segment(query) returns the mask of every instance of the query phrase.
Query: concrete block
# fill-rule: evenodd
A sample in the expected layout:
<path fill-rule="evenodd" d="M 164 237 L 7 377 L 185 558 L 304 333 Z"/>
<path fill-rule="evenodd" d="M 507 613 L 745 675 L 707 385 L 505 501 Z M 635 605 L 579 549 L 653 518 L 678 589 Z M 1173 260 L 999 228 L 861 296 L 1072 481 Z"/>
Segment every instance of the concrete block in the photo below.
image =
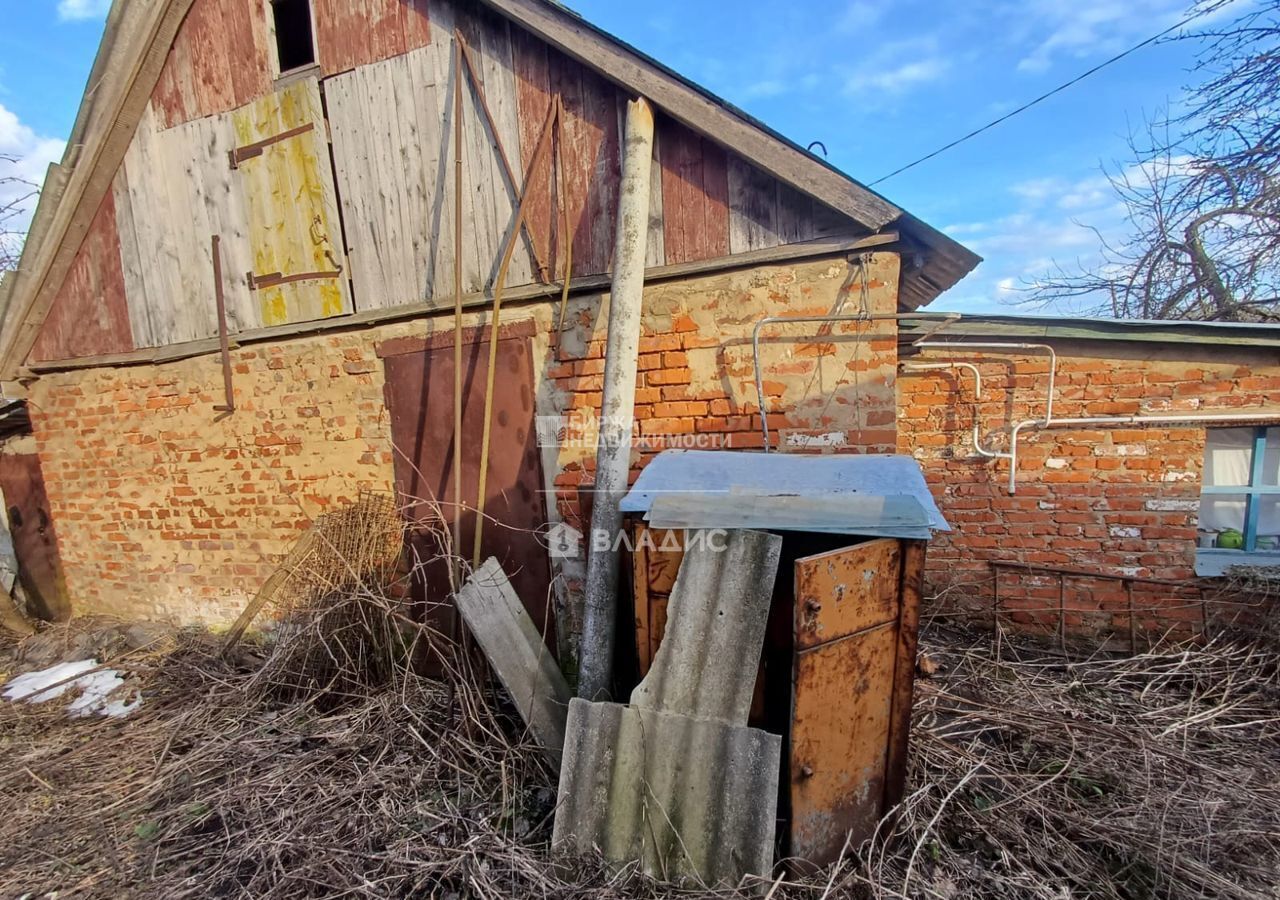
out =
<path fill-rule="evenodd" d="M 758 531 L 735 530 L 731 531 L 692 531 L 670 598 L 663 640 L 647 676 L 634 690 L 630 699 L 633 706 L 745 725 L 748 718 L 782 543 L 781 537 Z"/>
<path fill-rule="evenodd" d="M 593 703 L 577 697 L 570 702 L 552 847 L 559 852 L 586 854 L 598 849 L 608 860 L 621 861 L 639 860 L 647 875 L 665 880 L 688 878 L 707 885 L 737 885 L 746 874 L 767 876 L 772 866 L 781 738 L 763 731 L 710 720 L 611 703 Z"/>
<path fill-rule="evenodd" d="M 484 653 L 526 724 L 553 764 L 559 768 L 565 733 L 565 724 L 569 700 L 572 694 L 561 672 L 497 560 L 491 557 L 477 570 L 456 595 L 456 603 L 465 623 Z"/>

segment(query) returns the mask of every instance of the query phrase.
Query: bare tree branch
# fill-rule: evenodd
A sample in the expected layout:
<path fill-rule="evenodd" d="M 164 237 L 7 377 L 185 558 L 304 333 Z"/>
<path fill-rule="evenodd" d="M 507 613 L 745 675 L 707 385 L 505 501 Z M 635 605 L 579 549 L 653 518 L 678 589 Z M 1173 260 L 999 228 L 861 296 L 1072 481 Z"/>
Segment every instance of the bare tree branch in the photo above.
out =
<path fill-rule="evenodd" d="M 1131 161 L 1107 173 L 1113 189 L 1125 208 L 1130 231 L 1120 240 L 1105 241 L 1097 228 L 1101 262 L 1088 268 L 1058 269 L 1030 286 L 1033 298 L 1046 304 L 1066 299 L 1094 301 L 1094 311 L 1127 318 L 1162 318 L 1237 321 L 1280 321 L 1280 0 L 1260 0 L 1229 24 L 1176 37 L 1202 43 L 1193 73 L 1203 80 L 1186 90 L 1181 107 L 1148 123 L 1142 139 L 1130 137 Z M 1200 0 L 1195 9 L 1207 13 L 1218 11 L 1225 0 Z"/>

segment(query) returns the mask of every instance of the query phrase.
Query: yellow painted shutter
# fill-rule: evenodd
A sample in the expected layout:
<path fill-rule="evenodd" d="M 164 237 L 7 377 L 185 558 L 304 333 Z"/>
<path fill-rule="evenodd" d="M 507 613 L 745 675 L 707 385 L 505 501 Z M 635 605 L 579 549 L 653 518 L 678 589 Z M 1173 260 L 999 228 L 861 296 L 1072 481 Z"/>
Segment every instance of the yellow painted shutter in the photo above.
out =
<path fill-rule="evenodd" d="M 242 175 L 248 210 L 249 241 L 253 254 L 252 284 L 265 326 L 323 319 L 352 311 L 335 190 L 317 79 L 303 79 L 235 111 L 233 119 L 237 145 L 230 161 Z"/>

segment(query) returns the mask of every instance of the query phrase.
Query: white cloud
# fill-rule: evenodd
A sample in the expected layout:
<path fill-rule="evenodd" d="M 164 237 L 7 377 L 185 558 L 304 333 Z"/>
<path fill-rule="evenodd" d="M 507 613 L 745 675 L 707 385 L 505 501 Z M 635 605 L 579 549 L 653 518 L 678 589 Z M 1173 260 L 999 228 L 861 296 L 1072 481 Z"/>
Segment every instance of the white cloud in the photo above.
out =
<path fill-rule="evenodd" d="M 784 82 L 778 79 L 763 79 L 745 87 L 740 93 L 741 99 L 750 99 L 776 97 L 786 92 L 788 88 Z"/>
<path fill-rule="evenodd" d="M 77 21 L 104 18 L 111 6 L 111 0 L 59 0 L 57 11 L 59 19 L 63 21 Z"/>
<path fill-rule="evenodd" d="M 18 201 L 19 214 L 3 223 L 4 230 L 25 231 L 35 207 L 35 196 L 28 197 L 34 186 L 43 183 L 49 163 L 61 158 L 65 145 L 65 141 L 38 135 L 11 111 L 0 103 L 0 182 L 0 209 Z"/>
<path fill-rule="evenodd" d="M 848 74 L 845 80 L 845 93 L 850 94 L 871 91 L 896 94 L 939 79 L 949 70 L 950 62 L 939 50 L 939 43 L 936 36 L 924 36 L 900 41 L 891 41 L 880 44 L 876 50 L 861 60 L 858 66 Z"/>
<path fill-rule="evenodd" d="M 1036 74 L 1046 71 L 1060 58 L 1076 59 L 1117 52 L 1174 24 L 1184 16 L 1187 4 L 1184 0 L 1074 0 L 1068 3 L 1057 0 L 1034 0 L 1011 7 L 1016 17 L 1024 17 L 1022 27 L 1035 43 L 1033 49 L 1018 62 L 1018 70 Z"/>
<path fill-rule="evenodd" d="M 855 0 L 846 7 L 844 12 L 836 21 L 835 27 L 838 32 L 844 34 L 856 34 L 864 31 L 879 22 L 882 18 L 886 10 L 886 3 L 869 0 Z"/>
<path fill-rule="evenodd" d="M 1061 270 L 1073 270 L 1077 265 L 1098 267 L 1102 262 L 1098 235 L 1112 242 L 1122 239 L 1126 232 L 1125 210 L 1104 174 L 1094 173 L 1072 178 L 1058 174 L 1027 179 L 1008 186 L 1013 211 L 987 221 L 960 222 L 943 229 L 987 260 L 974 275 L 962 282 L 952 302 L 943 304 L 973 311 L 1008 311 L 1011 306 L 1031 313 L 1041 309 L 1029 290 L 1039 281 Z M 1059 313 L 1089 312 L 1059 305 Z"/>
<path fill-rule="evenodd" d="M 846 91 L 853 92 L 868 89 L 875 89 L 895 93 L 903 92 L 915 86 L 937 80 L 946 72 L 948 65 L 946 61 L 940 58 L 930 58 L 904 63 L 892 69 L 875 72 L 856 73 L 846 81 Z"/>

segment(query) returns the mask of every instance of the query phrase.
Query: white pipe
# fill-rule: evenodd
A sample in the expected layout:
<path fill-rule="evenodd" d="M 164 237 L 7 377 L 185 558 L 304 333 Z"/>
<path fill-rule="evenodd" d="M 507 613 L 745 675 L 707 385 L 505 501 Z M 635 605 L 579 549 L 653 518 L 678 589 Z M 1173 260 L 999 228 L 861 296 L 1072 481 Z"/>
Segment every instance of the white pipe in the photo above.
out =
<path fill-rule="evenodd" d="M 1045 344 L 1001 342 L 984 342 L 932 341 L 913 345 L 922 348 L 944 348 L 954 351 L 964 351 L 968 349 L 1003 349 L 1036 350 L 1046 352 L 1049 357 L 1049 366 L 1045 421 L 1052 421 L 1052 414 L 1057 362 L 1056 352 L 1052 346 Z"/>
<path fill-rule="evenodd" d="M 1009 483 L 1008 493 L 1016 494 L 1017 452 L 1019 435 L 1024 428 L 1031 427 L 1043 428 L 1094 425 L 1114 426 L 1127 425 L 1153 425 L 1187 423 L 1234 422 L 1268 423 L 1280 421 L 1280 410 L 1260 410 L 1250 413 L 1208 413 L 1155 416 L 1126 415 L 1120 416 L 1061 418 L 1046 422 L 1042 420 L 1027 420 L 1016 425 L 1011 433 L 1009 454 L 999 454 L 1010 460 Z"/>
<path fill-rule="evenodd" d="M 616 622 L 618 569 L 617 537 L 623 524 L 619 504 L 628 487 L 641 323 L 653 149 L 654 121 L 651 105 L 642 97 L 628 103 L 610 296 L 601 411 L 585 591 L 585 609 L 580 655 L 579 695 L 589 700 L 607 699 L 611 690 Z M 593 536 L 607 534 L 609 541 L 603 550 Z"/>
<path fill-rule="evenodd" d="M 972 372 L 975 380 L 975 397 L 977 401 L 981 402 L 982 392 L 981 372 L 976 364 L 960 361 L 942 361 L 934 363 L 903 364 L 904 371 L 928 371 L 966 369 Z M 974 410 L 973 441 L 975 452 L 984 457 L 993 458 L 1004 455 L 988 450 L 981 446 L 977 406 Z"/>

